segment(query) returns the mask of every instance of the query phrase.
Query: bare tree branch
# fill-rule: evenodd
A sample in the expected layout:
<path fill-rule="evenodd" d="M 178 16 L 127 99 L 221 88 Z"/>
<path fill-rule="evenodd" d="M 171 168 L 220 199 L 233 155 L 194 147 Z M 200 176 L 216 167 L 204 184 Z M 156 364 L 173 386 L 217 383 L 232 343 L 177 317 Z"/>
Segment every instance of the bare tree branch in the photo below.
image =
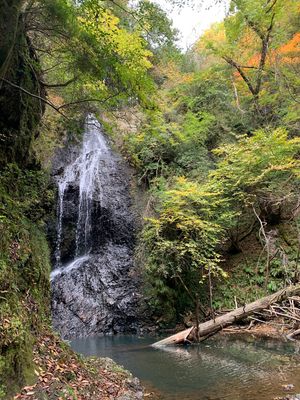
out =
<path fill-rule="evenodd" d="M 240 65 L 232 59 L 226 56 L 221 57 L 230 65 L 236 69 L 238 69 L 237 70 L 247 85 L 250 91 L 254 97 L 258 95 L 257 94 L 253 85 L 252 84 L 252 83 L 245 73 Z"/>
<path fill-rule="evenodd" d="M 71 106 L 88 102 L 98 102 L 103 104 L 110 100 L 111 99 L 118 96 L 121 93 L 115 93 L 102 100 L 100 99 L 93 98 L 83 99 L 67 103 L 64 104 L 58 107 L 59 110 L 63 108 L 66 108 Z"/>
<path fill-rule="evenodd" d="M 257 94 L 258 95 L 260 91 L 262 80 L 262 73 L 264 69 L 266 61 L 269 45 L 274 22 L 275 14 L 273 14 L 271 20 L 271 21 L 266 34 L 262 41 L 262 47 L 260 61 L 258 71 L 257 81 L 256 85 L 255 90 Z"/>
<path fill-rule="evenodd" d="M 40 82 L 42 85 L 48 88 L 54 88 L 65 87 L 77 80 L 77 77 L 73 77 L 73 78 L 63 83 L 59 83 L 51 84 L 41 81 Z"/>
<path fill-rule="evenodd" d="M 1 80 L 7 84 L 17 89 L 26 94 L 43 102 L 48 105 L 64 117 L 65 118 L 69 118 L 59 110 L 59 107 L 57 107 L 52 103 L 46 99 L 42 97 L 32 93 L 21 87 L 5 79 L 0 77 L 0 81 Z"/>

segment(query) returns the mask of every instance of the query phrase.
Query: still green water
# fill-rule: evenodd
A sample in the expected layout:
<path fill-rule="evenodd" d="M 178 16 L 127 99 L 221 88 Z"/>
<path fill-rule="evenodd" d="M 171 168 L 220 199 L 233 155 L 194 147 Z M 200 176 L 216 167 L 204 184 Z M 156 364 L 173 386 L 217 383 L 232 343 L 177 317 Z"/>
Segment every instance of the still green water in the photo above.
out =
<path fill-rule="evenodd" d="M 284 343 L 279 341 L 265 340 L 249 337 L 236 338 L 231 336 L 212 339 L 201 344 L 187 347 L 166 347 L 158 349 L 149 346 L 157 340 L 148 337 L 126 336 L 103 336 L 74 340 L 71 344 L 75 351 L 88 356 L 95 356 L 110 357 L 130 371 L 142 381 L 147 387 L 159 393 L 158 398 L 164 400 L 271 400 L 289 395 L 300 394 L 300 343 Z M 294 388 L 289 392 L 285 392 L 283 385 L 293 384 Z"/>

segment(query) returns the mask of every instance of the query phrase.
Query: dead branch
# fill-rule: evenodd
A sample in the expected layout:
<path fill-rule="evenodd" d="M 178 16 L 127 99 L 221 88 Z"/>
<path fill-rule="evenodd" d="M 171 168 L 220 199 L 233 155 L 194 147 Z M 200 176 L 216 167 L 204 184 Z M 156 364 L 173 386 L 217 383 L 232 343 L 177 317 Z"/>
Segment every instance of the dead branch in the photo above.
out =
<path fill-rule="evenodd" d="M 1 78 L 0 76 L 0 80 L 1 80 L 7 84 L 8 84 L 13 87 L 28 95 L 41 101 L 48 105 L 56 111 L 65 118 L 67 118 L 67 116 L 60 111 L 59 107 L 57 107 L 52 103 L 43 97 L 40 96 L 32 93 L 28 91 L 20 86 L 13 83 L 4 78 Z"/>
<path fill-rule="evenodd" d="M 297 330 L 287 335 L 286 337 L 288 340 L 295 341 L 294 337 L 300 335 L 300 329 L 297 329 Z"/>

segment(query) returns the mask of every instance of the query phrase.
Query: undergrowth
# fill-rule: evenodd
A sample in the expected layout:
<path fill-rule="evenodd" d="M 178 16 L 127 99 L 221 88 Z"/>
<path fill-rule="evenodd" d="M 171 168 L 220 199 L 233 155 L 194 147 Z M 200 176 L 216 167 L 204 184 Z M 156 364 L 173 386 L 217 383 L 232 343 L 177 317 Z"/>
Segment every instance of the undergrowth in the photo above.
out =
<path fill-rule="evenodd" d="M 1 173 L 0 181 L 0 292 L 0 382 L 5 382 L 1 387 L 0 394 L 2 398 L 8 397 L 21 386 L 34 381 L 34 366 L 32 358 L 32 351 L 37 333 L 43 325 L 49 323 L 49 298 L 50 294 L 49 279 L 50 268 L 48 247 L 44 231 L 45 207 L 50 206 L 53 196 L 52 192 L 47 188 L 48 178 L 43 172 L 36 170 L 20 170 L 15 164 L 11 164 Z"/>

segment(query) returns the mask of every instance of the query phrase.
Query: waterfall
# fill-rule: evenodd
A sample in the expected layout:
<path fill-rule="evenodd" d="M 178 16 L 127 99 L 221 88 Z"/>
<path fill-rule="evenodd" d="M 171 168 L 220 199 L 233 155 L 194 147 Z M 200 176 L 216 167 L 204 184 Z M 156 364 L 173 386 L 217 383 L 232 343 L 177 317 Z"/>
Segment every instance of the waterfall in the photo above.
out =
<path fill-rule="evenodd" d="M 102 182 L 107 182 L 103 176 L 103 171 L 100 171 L 100 165 L 104 162 L 108 165 L 110 161 L 109 154 L 109 150 L 103 134 L 101 126 L 95 118 L 89 117 L 87 120 L 87 124 L 83 141 L 83 147 L 80 166 L 79 176 L 79 206 L 78 219 L 76 233 L 76 256 L 89 253 L 91 249 L 90 247 L 91 239 L 91 211 L 93 199 L 94 200 L 98 201 L 100 206 L 103 207 L 103 198 L 102 194 L 103 190 Z"/>
<path fill-rule="evenodd" d="M 61 247 L 63 226 L 64 206 L 64 199 L 65 193 L 70 184 L 74 184 L 75 180 L 79 182 L 79 196 L 78 215 L 76 231 L 76 250 L 74 256 L 78 257 L 89 254 L 91 250 L 91 212 L 93 201 L 98 201 L 101 207 L 103 205 L 102 186 L 103 175 L 101 175 L 100 166 L 102 161 L 109 165 L 109 149 L 100 124 L 91 114 L 86 120 L 82 146 L 80 154 L 71 164 L 67 166 L 62 176 L 58 182 L 57 228 L 57 236 L 55 253 L 56 269 L 61 268 Z M 52 277 L 57 275 L 59 271 L 55 271 Z"/>
<path fill-rule="evenodd" d="M 111 149 L 100 124 L 93 116 L 89 115 L 86 120 L 81 148 L 73 154 L 72 161 L 61 169 L 56 177 L 58 189 L 56 237 L 54 256 L 54 269 L 51 274 L 53 326 L 66 338 L 84 336 L 97 333 L 136 332 L 137 326 L 137 311 L 139 299 L 138 283 L 133 267 L 134 223 L 129 190 L 130 183 L 128 168 L 123 160 Z"/>

